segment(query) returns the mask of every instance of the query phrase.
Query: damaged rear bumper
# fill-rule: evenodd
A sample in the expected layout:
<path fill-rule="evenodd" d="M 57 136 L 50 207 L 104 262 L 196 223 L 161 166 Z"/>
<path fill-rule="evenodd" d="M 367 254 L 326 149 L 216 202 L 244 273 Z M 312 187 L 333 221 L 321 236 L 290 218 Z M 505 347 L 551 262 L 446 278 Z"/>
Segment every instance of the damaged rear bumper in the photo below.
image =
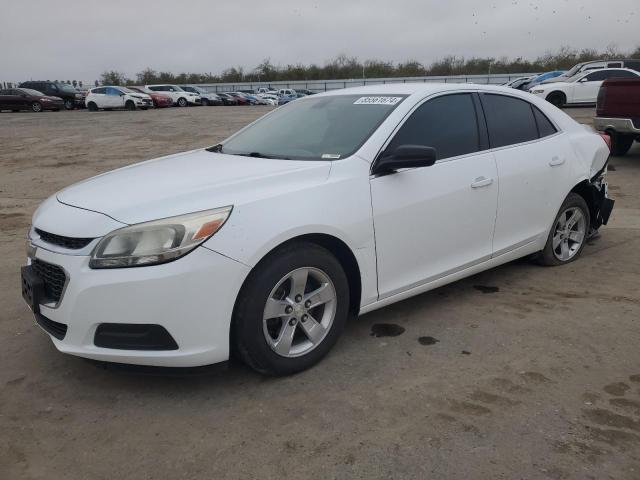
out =
<path fill-rule="evenodd" d="M 603 168 L 594 175 L 589 182 L 592 196 L 591 209 L 591 231 L 594 232 L 602 225 L 606 225 L 609 219 L 614 206 L 615 201 L 608 196 L 608 185 L 606 179 L 606 175 L 608 159 Z"/>

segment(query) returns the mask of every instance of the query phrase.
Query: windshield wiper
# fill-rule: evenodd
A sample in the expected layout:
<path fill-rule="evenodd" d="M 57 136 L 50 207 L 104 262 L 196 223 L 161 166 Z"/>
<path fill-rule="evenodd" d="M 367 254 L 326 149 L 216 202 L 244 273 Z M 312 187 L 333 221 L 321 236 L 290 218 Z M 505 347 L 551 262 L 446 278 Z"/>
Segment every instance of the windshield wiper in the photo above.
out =
<path fill-rule="evenodd" d="M 291 158 L 283 156 L 266 155 L 259 152 L 245 152 L 241 153 L 233 153 L 230 155 L 234 155 L 243 156 L 257 158 L 272 159 L 291 160 Z"/>
<path fill-rule="evenodd" d="M 219 143 L 211 147 L 206 148 L 206 151 L 218 153 L 222 153 L 223 144 Z"/>

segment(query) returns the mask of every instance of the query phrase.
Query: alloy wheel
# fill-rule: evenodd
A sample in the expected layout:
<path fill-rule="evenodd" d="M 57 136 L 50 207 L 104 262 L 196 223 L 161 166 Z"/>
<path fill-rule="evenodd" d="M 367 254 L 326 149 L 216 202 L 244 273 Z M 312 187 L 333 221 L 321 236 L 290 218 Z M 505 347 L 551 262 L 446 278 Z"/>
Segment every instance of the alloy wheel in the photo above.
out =
<path fill-rule="evenodd" d="M 562 212 L 559 216 L 555 224 L 552 242 L 552 248 L 554 256 L 560 261 L 565 262 L 573 258 L 580 249 L 585 239 L 586 233 L 586 219 L 584 214 L 580 208 L 576 207 L 570 207 Z"/>
<path fill-rule="evenodd" d="M 333 283 L 327 274 L 320 269 L 308 267 L 296 269 L 283 277 L 272 290 L 267 299 L 263 314 L 263 332 L 266 340 L 271 349 L 280 356 L 289 358 L 305 355 L 317 347 L 324 339 L 330 330 L 336 314 L 337 294 Z"/>

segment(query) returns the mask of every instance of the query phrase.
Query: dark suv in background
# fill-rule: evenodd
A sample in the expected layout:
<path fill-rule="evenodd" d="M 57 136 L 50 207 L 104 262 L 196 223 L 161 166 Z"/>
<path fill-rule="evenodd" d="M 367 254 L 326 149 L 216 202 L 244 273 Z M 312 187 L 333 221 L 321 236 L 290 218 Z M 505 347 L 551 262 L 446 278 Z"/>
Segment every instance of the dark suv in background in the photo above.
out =
<path fill-rule="evenodd" d="M 40 92 L 47 96 L 55 96 L 63 99 L 65 109 L 70 110 L 76 107 L 84 107 L 84 98 L 83 94 L 70 85 L 58 82 L 44 81 L 28 81 L 20 84 L 19 87 L 32 89 Z"/>

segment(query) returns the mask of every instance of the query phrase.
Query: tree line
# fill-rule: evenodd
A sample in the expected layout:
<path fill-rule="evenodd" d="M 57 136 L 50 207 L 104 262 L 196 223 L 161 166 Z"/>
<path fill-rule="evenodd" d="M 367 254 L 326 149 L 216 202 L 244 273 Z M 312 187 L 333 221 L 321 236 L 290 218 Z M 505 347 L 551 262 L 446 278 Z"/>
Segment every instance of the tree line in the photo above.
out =
<path fill-rule="evenodd" d="M 301 63 L 282 65 L 274 65 L 268 57 L 253 69 L 246 69 L 241 66 L 227 68 L 219 74 L 207 73 L 173 73 L 146 68 L 136 74 L 135 79 L 128 78 L 124 73 L 114 70 L 103 72 L 99 82 L 104 85 L 118 85 L 168 83 L 187 84 L 210 83 L 238 83 L 243 82 L 258 83 L 281 82 L 302 80 L 313 81 L 318 80 L 368 78 L 434 76 L 514 73 L 530 73 L 569 69 L 575 64 L 591 60 L 621 58 L 640 58 L 640 45 L 634 51 L 626 52 L 611 46 L 602 51 L 594 49 L 573 49 L 565 46 L 554 52 L 550 52 L 531 60 L 520 57 L 472 57 L 446 56 L 426 66 L 415 59 L 397 63 L 379 60 L 363 60 L 342 54 L 320 66 L 316 64 L 305 65 Z"/>

